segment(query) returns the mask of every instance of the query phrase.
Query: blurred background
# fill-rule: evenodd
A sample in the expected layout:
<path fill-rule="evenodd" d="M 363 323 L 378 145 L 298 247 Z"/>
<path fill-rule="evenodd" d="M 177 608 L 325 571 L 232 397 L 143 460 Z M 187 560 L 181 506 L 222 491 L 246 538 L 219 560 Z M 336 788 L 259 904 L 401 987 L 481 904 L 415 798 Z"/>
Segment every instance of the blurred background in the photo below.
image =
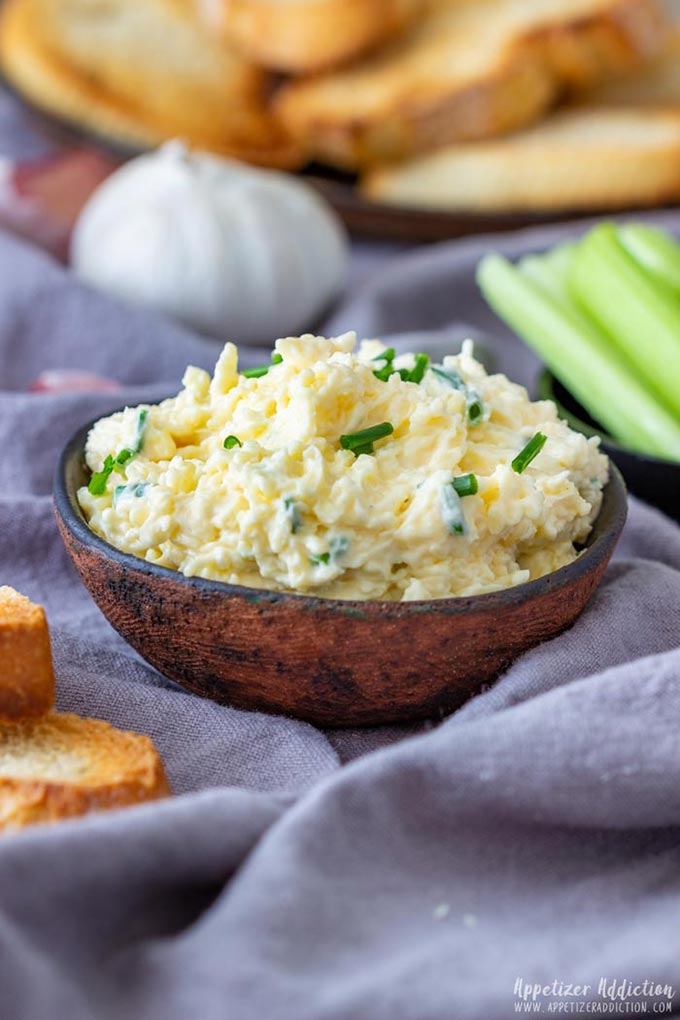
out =
<path fill-rule="evenodd" d="M 194 149 L 301 176 L 328 199 L 356 237 L 414 243 L 582 214 L 673 205 L 680 196 L 680 33 L 671 4 L 662 0 L 3 0 L 0 28 L 0 64 L 5 84 L 0 131 L 0 153 L 23 162 L 46 151 L 37 138 L 60 150 L 88 147 L 90 157 L 53 173 L 53 196 L 69 180 L 68 214 L 72 219 L 87 194 L 117 163 L 177 137 Z"/>

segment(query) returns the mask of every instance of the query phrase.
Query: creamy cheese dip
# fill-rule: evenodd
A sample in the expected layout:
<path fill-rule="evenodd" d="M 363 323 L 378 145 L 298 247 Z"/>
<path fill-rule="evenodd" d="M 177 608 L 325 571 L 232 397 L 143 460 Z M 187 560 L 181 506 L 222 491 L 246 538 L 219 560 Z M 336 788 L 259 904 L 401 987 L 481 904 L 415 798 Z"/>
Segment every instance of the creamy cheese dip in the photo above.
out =
<path fill-rule="evenodd" d="M 96 423 L 86 443 L 86 465 L 99 476 L 77 495 L 91 528 L 118 549 L 185 574 L 248 586 L 346 599 L 414 600 L 470 595 L 503 589 L 538 577 L 573 561 L 599 510 L 609 465 L 596 440 L 584 437 L 559 420 L 553 402 L 530 402 L 525 390 L 502 375 L 487 375 L 467 341 L 461 354 L 430 366 L 425 356 L 393 356 L 377 341 L 364 342 L 356 354 L 354 333 L 332 339 L 309 336 L 277 340 L 273 364 L 257 378 L 238 374 L 236 346 L 226 344 L 212 377 L 203 370 L 188 368 L 179 395 L 156 406 L 128 408 Z M 524 469 L 516 458 L 538 432 L 545 444 Z M 356 433 L 377 426 L 382 439 L 356 439 Z"/>

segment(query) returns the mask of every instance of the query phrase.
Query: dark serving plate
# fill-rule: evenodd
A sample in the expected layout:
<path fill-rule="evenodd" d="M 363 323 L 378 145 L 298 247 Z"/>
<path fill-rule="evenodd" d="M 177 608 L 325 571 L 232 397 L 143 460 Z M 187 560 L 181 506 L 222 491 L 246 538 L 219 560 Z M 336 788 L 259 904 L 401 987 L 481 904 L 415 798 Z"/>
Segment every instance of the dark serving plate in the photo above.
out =
<path fill-rule="evenodd" d="M 602 447 L 620 469 L 631 492 L 643 500 L 655 506 L 676 520 L 680 520 L 680 463 L 636 453 L 619 445 L 589 416 L 587 412 L 550 372 L 546 370 L 540 376 L 537 389 L 539 398 L 553 400 L 557 405 L 559 414 L 575 429 L 589 435 L 599 435 L 602 439 Z"/>
<path fill-rule="evenodd" d="M 497 212 L 481 213 L 441 210 L 391 205 L 368 200 L 359 192 L 354 175 L 313 163 L 302 170 L 299 175 L 324 196 L 334 208 L 353 236 L 407 243 L 433 242 L 495 232 L 506 232 L 549 223 L 570 222 L 586 216 L 602 214 L 610 217 L 629 210 L 617 210 L 610 208 L 544 212 Z M 53 144 L 65 149 L 79 147 L 86 143 L 93 145 L 122 162 L 149 150 L 137 146 L 127 145 L 101 132 L 96 132 L 74 124 L 39 107 L 0 75 L 0 86 L 24 106 L 35 130 Z"/>
<path fill-rule="evenodd" d="M 436 716 L 453 709 L 494 678 L 521 653 L 573 625 L 600 582 L 624 524 L 627 510 L 626 490 L 619 472 L 614 469 L 604 494 L 603 506 L 582 555 L 572 564 L 534 581 L 504 591 L 471 597 L 405 602 L 333 600 L 243 587 L 189 577 L 121 552 L 90 531 L 77 502 L 77 490 L 89 480 L 82 452 L 91 423 L 83 427 L 66 446 L 58 464 L 54 492 L 56 516 L 63 540 L 86 587 L 112 625 L 145 659 L 167 676 L 200 695 L 239 707 L 289 715 L 327 726 L 369 725 Z"/>

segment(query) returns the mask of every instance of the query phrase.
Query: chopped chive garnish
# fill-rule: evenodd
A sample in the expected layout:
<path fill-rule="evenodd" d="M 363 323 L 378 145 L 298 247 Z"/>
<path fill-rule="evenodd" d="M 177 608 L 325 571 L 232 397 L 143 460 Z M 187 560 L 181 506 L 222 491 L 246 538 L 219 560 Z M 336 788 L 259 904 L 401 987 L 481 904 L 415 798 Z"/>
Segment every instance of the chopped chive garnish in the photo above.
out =
<path fill-rule="evenodd" d="M 374 361 L 384 361 L 385 363 L 382 368 L 374 371 L 374 376 L 381 381 L 387 381 L 390 376 L 396 371 L 392 363 L 396 353 L 394 348 L 389 348 L 372 359 Z"/>
<path fill-rule="evenodd" d="M 478 491 L 478 481 L 476 475 L 470 473 L 461 476 L 455 477 L 451 483 L 459 497 L 463 497 L 476 494 Z"/>
<path fill-rule="evenodd" d="M 229 435 L 224 439 L 223 447 L 228 450 L 232 449 L 237 446 L 240 447 L 243 445 L 241 441 L 237 436 L 233 435 Z"/>
<path fill-rule="evenodd" d="M 445 524 L 450 533 L 454 535 L 463 535 L 468 530 L 459 495 L 452 483 L 447 483 L 441 487 L 441 507 L 442 517 Z"/>
<path fill-rule="evenodd" d="M 437 365 L 432 365 L 432 370 L 436 376 L 455 390 L 461 390 L 465 395 L 465 407 L 470 425 L 477 425 L 484 418 L 484 403 L 474 387 L 468 386 L 463 380 L 455 368 L 441 368 Z"/>
<path fill-rule="evenodd" d="M 484 414 L 483 402 L 475 390 L 468 387 L 466 397 L 466 406 L 468 419 L 471 425 L 475 425 L 482 421 Z"/>
<path fill-rule="evenodd" d="M 456 370 L 443 368 L 438 366 L 432 366 L 433 373 L 441 380 L 455 389 L 465 393 L 467 418 L 471 425 L 479 424 L 483 420 L 484 414 L 484 407 L 482 399 L 476 389 L 467 385 Z"/>
<path fill-rule="evenodd" d="M 417 384 L 421 382 L 430 364 L 430 360 L 429 356 L 423 353 L 415 354 L 414 366 L 410 369 L 402 368 L 397 371 L 402 381 Z"/>
<path fill-rule="evenodd" d="M 354 433 L 341 435 L 340 440 L 341 448 L 354 451 L 356 456 L 362 453 L 373 453 L 372 445 L 376 441 L 390 435 L 394 432 L 394 428 L 392 424 L 388 422 L 384 422 L 379 424 Z M 365 448 L 370 446 L 370 450 Z"/>
<path fill-rule="evenodd" d="M 547 436 L 538 431 L 514 459 L 511 464 L 512 468 L 516 473 L 520 474 L 524 471 L 540 452 L 547 441 Z"/>
<path fill-rule="evenodd" d="M 457 371 L 448 369 L 448 370 L 438 366 L 432 366 L 432 372 L 441 380 L 457 390 L 466 390 L 466 385 Z"/>
<path fill-rule="evenodd" d="M 310 557 L 310 562 L 315 565 L 328 565 L 331 561 L 336 562 L 346 554 L 350 547 L 350 540 L 345 536 L 336 536 L 330 540 L 329 547 L 329 551 Z"/>
<path fill-rule="evenodd" d="M 105 459 L 102 470 L 93 474 L 88 486 L 88 491 L 94 496 L 103 495 L 106 490 L 106 486 L 109 476 L 113 472 L 115 465 L 113 457 L 109 455 Z"/>
<path fill-rule="evenodd" d="M 375 377 L 382 381 L 387 381 L 392 374 L 398 374 L 403 381 L 418 384 L 422 381 L 430 363 L 429 355 L 422 353 L 416 354 L 413 368 L 409 369 L 405 368 L 397 369 L 392 365 L 396 352 L 392 347 L 376 356 L 371 360 L 376 361 L 384 360 L 385 364 L 381 369 L 374 371 Z"/>
<path fill-rule="evenodd" d="M 421 383 L 428 368 L 429 367 L 430 359 L 427 354 L 420 353 L 415 356 L 415 361 L 413 369 L 411 371 L 409 381 L 416 384 Z"/>
<path fill-rule="evenodd" d="M 387 362 L 384 367 L 380 369 L 373 372 L 374 375 L 378 380 L 386 382 L 392 374 L 396 372 L 391 362 Z"/>
<path fill-rule="evenodd" d="M 122 448 L 114 458 L 111 454 L 106 457 L 101 470 L 93 474 L 88 485 L 88 491 L 93 495 L 99 496 L 105 493 L 108 480 L 110 476 L 116 468 L 122 467 L 138 453 L 142 451 L 145 427 L 149 409 L 143 409 L 139 415 L 136 428 L 135 439 L 133 448 Z"/>
<path fill-rule="evenodd" d="M 302 525 L 302 519 L 300 510 L 293 497 L 284 497 L 284 510 L 290 522 L 292 534 L 297 534 Z"/>
<path fill-rule="evenodd" d="M 243 370 L 241 374 L 247 378 L 259 378 L 267 374 L 272 366 L 283 362 L 283 357 L 280 353 L 276 351 L 272 353 L 271 359 L 271 363 L 268 365 L 257 366 L 252 368 Z"/>
<path fill-rule="evenodd" d="M 338 536 L 331 539 L 329 545 L 331 558 L 336 561 L 344 556 L 348 551 L 350 547 L 350 540 L 345 536 Z"/>
<path fill-rule="evenodd" d="M 149 412 L 148 409 L 142 409 L 139 414 L 137 423 L 134 446 L 133 447 L 132 453 L 139 453 L 143 450 L 145 429 Z"/>
<path fill-rule="evenodd" d="M 352 451 L 355 455 L 355 457 L 359 457 L 361 455 L 370 455 L 374 454 L 374 443 L 368 443 L 356 448 Z"/>
<path fill-rule="evenodd" d="M 120 499 L 126 496 L 131 496 L 137 498 L 141 498 L 152 483 L 147 482 L 134 483 L 116 486 L 114 490 L 113 501 L 113 506 L 116 507 Z"/>

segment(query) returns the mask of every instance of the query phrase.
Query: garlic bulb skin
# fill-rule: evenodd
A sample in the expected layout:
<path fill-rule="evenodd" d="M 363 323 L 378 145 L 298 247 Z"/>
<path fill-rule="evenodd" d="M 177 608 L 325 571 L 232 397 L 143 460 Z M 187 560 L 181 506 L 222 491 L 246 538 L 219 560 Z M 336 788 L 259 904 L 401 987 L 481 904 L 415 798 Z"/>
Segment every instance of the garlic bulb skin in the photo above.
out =
<path fill-rule="evenodd" d="M 166 313 L 202 333 L 240 342 L 269 343 L 280 336 L 297 335 L 310 327 L 344 286 L 349 251 L 344 230 L 336 214 L 316 192 L 300 180 L 278 172 L 258 169 L 204 153 L 190 153 L 175 141 L 150 154 L 136 158 L 119 169 L 98 188 L 83 208 L 71 241 L 71 262 L 79 278 L 124 300 Z"/>

